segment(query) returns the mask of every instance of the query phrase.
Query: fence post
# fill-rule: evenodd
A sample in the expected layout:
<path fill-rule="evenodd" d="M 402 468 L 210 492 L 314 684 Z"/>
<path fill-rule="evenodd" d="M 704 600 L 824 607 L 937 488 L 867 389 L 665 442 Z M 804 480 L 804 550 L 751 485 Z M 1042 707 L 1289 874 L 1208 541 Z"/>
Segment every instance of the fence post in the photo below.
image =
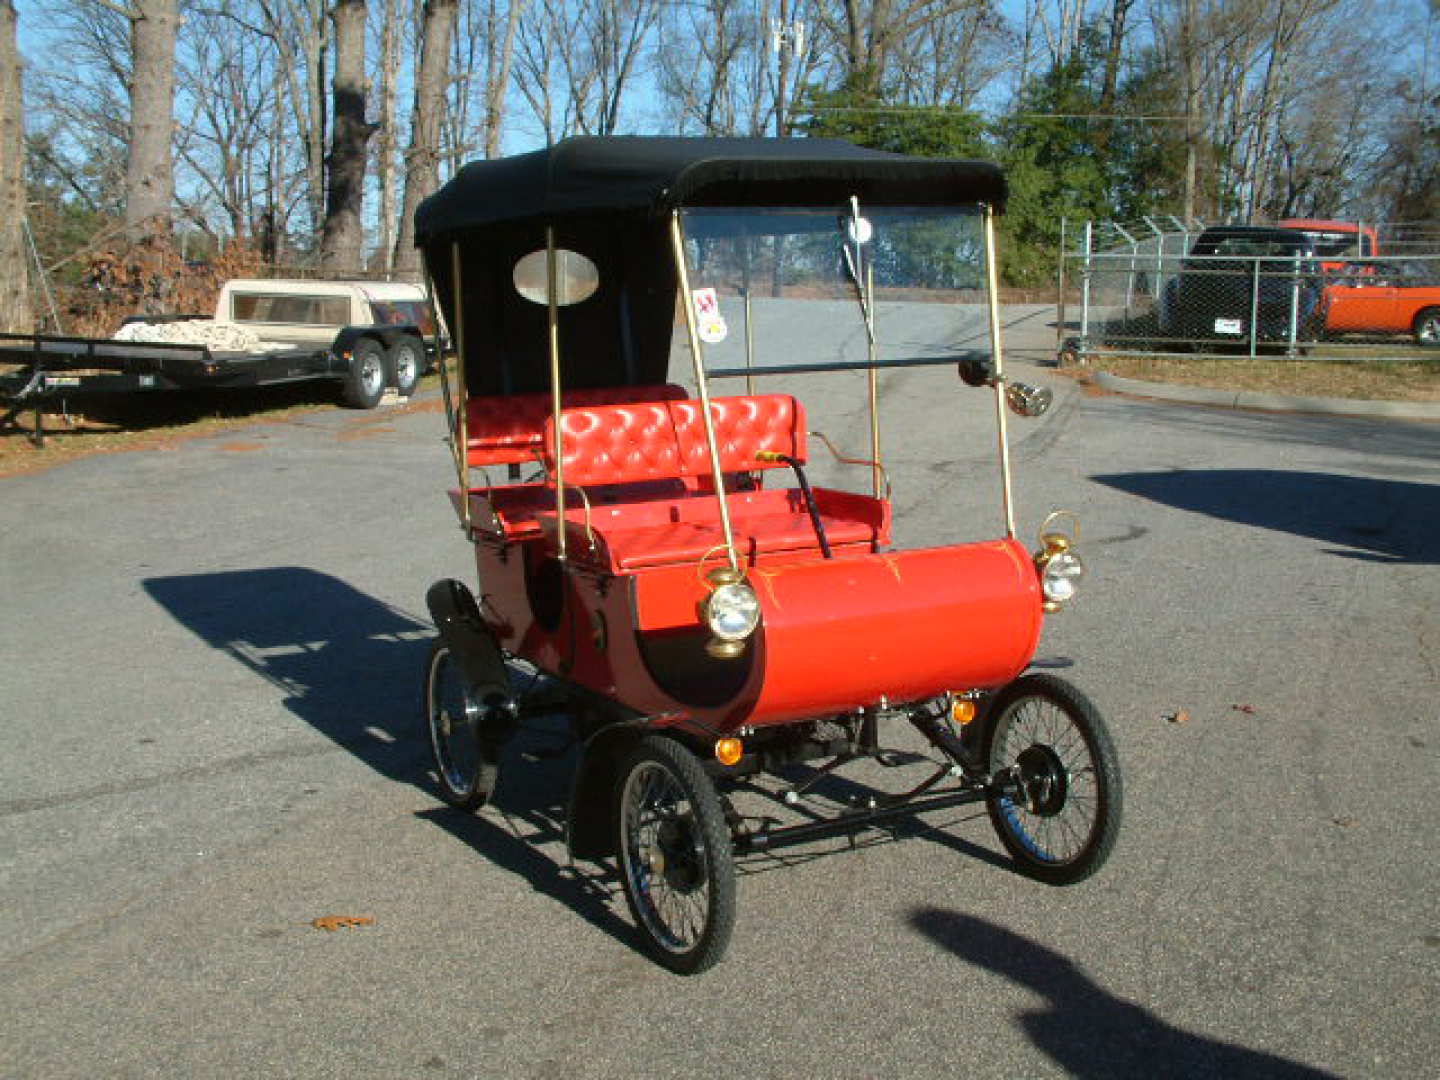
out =
<path fill-rule="evenodd" d="M 1300 254 L 1292 255 L 1292 280 L 1287 349 L 1287 355 L 1292 357 L 1296 355 L 1297 347 L 1300 282 Z"/>
<path fill-rule="evenodd" d="M 1066 310 L 1065 291 L 1066 287 L 1067 227 L 1067 218 L 1062 215 L 1060 230 L 1058 281 L 1056 309 L 1056 347 L 1058 355 L 1063 346 L 1066 327 Z"/>
<path fill-rule="evenodd" d="M 1250 355 L 1252 359 L 1256 357 L 1258 352 L 1258 323 L 1260 284 L 1261 260 L 1258 256 L 1253 258 L 1252 265 L 1252 286 L 1251 307 L 1249 323 Z"/>
<path fill-rule="evenodd" d="M 1156 236 L 1156 250 L 1155 271 L 1148 292 L 1152 299 L 1158 299 L 1163 282 L 1165 246 L 1165 234 L 1150 216 L 1146 216 L 1142 219 Z"/>
<path fill-rule="evenodd" d="M 1080 345 L 1083 356 L 1088 349 L 1092 263 L 1093 222 L 1087 219 L 1084 232 L 1084 257 L 1082 271 Z"/>

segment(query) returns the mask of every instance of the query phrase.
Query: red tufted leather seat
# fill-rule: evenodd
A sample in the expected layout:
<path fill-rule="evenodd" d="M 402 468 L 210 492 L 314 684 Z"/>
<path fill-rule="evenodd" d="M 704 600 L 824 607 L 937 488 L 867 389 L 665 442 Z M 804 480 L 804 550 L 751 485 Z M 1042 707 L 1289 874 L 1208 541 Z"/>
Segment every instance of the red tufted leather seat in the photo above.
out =
<path fill-rule="evenodd" d="M 562 414 L 564 483 L 591 492 L 594 558 L 617 571 L 698 560 L 724 544 L 714 496 L 696 492 L 678 499 L 647 500 L 625 507 L 611 497 L 617 486 L 709 477 L 711 464 L 699 400 L 688 399 L 568 408 Z M 789 467 L 782 462 L 757 460 L 761 451 L 777 452 L 804 462 L 806 445 L 804 409 L 789 395 L 751 395 L 710 400 L 722 473 L 730 474 Z M 746 559 L 782 551 L 819 550 L 815 531 L 798 491 L 773 490 L 731 493 L 728 500 L 737 547 Z M 815 495 L 831 546 L 888 543 L 889 506 L 882 500 L 819 489 Z M 572 501 L 566 514 L 568 550 L 578 553 L 591 551 L 584 510 Z M 555 478 L 553 420 L 547 420 L 540 445 L 548 474 Z M 540 513 L 538 519 L 554 528 L 554 513 Z"/>
<path fill-rule="evenodd" d="M 544 427 L 552 412 L 552 396 L 546 392 L 496 396 L 476 396 L 467 399 L 467 460 L 473 466 L 534 463 L 538 459 Z M 566 407 L 649 401 L 684 400 L 688 395 L 680 385 L 659 385 L 568 390 L 563 393 L 562 400 Z"/>
<path fill-rule="evenodd" d="M 625 483 L 666 478 L 710 476 L 711 466 L 700 401 L 688 399 L 566 409 L 562 414 L 564 480 L 577 485 Z M 710 399 L 722 472 L 728 473 L 787 467 L 782 463 L 757 461 L 759 451 L 774 451 L 805 461 L 805 425 L 803 407 L 789 395 L 754 395 Z M 555 473 L 553 420 L 546 420 L 541 447 L 547 471 Z"/>

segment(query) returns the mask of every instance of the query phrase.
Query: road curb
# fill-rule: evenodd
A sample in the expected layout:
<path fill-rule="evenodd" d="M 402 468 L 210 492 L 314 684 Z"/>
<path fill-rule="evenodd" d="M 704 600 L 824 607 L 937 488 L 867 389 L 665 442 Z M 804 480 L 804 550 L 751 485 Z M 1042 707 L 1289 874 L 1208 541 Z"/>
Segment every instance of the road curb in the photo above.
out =
<path fill-rule="evenodd" d="M 1115 376 L 1107 372 L 1096 372 L 1092 378 L 1097 386 L 1109 391 L 1159 400 L 1236 409 L 1409 420 L 1440 420 L 1440 403 L 1383 401 L 1337 398 L 1296 396 L 1248 391 L 1235 391 L 1157 383 Z"/>

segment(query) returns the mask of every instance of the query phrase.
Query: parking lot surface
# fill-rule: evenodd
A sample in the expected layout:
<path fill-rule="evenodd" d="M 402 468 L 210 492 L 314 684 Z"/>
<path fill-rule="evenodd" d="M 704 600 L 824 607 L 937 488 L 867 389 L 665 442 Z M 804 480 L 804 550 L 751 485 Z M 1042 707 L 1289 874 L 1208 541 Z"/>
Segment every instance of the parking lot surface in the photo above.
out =
<path fill-rule="evenodd" d="M 1073 609 L 1049 621 L 1036 666 L 1075 679 L 1108 715 L 1126 771 L 1126 823 L 1114 858 L 1090 883 L 1060 890 L 1011 872 L 982 809 L 932 815 L 925 826 L 741 860 L 739 925 L 725 963 L 699 979 L 672 977 L 638 953 L 611 869 L 567 861 L 562 836 L 567 760 L 507 760 L 496 802 L 473 818 L 442 808 L 429 779 L 418 704 L 430 582 L 474 574 L 443 490 L 453 480 L 434 402 L 379 414 L 323 413 L 158 450 L 103 456 L 0 482 L 0 733 L 0 1074 L 18 1077 L 185 1075 L 348 1076 L 1411 1076 L 1429 1074 L 1439 1053 L 1440 910 L 1435 822 L 1440 671 L 1440 426 L 1220 412 L 1093 396 L 1032 370 L 1060 393 L 1052 414 L 1014 431 L 1020 530 L 1027 539 L 1050 507 L 1077 511 L 1090 575 Z M 888 373 L 882 395 L 893 416 L 897 541 L 911 546 L 995 531 L 999 501 L 979 404 L 947 372 Z M 860 430 L 836 388 L 820 387 L 815 411 L 847 435 Z M 327 932 L 312 922 L 353 915 L 359 924 Z"/>

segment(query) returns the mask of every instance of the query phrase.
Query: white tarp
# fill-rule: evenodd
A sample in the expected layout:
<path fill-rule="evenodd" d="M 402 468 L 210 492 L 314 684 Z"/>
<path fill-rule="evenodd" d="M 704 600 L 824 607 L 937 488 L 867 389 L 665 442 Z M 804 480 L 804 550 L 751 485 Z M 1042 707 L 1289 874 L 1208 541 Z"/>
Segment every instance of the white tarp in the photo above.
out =
<path fill-rule="evenodd" d="M 123 326 L 114 336 L 114 340 L 140 342 L 185 344 L 205 346 L 214 351 L 233 352 L 248 352 L 269 351 L 294 347 L 289 345 L 263 342 L 254 331 L 241 325 L 205 319 L 155 323 L 135 322 Z"/>

